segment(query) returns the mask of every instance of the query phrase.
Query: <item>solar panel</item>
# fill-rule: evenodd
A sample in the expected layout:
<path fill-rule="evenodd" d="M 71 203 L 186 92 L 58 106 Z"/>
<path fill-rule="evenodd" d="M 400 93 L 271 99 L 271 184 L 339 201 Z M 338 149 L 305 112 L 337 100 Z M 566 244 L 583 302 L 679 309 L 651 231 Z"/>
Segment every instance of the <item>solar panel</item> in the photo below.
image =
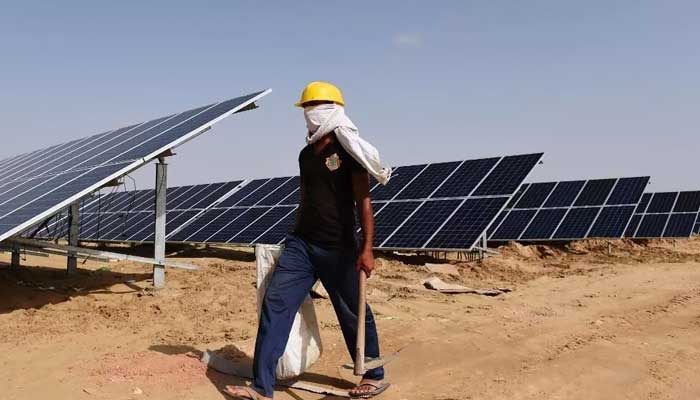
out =
<path fill-rule="evenodd" d="M 538 210 L 530 209 L 528 210 L 513 210 L 509 212 L 502 212 L 501 215 L 504 216 L 504 220 L 491 236 L 489 239 L 498 241 L 501 240 L 510 240 L 515 237 L 518 238 L 525 230 L 537 212 Z"/>
<path fill-rule="evenodd" d="M 421 203 L 420 201 L 410 201 L 406 202 L 394 202 L 386 204 L 384 208 L 375 213 L 375 243 L 378 244 L 384 243 L 391 234 L 399 228 L 403 222 L 407 219 L 420 207 Z"/>
<path fill-rule="evenodd" d="M 645 193 L 643 198 L 636 210 L 632 220 L 635 224 L 626 231 L 625 236 L 633 238 L 686 238 L 691 236 L 694 231 L 700 209 L 700 191 L 684 191 L 682 192 L 667 192 Z"/>
<path fill-rule="evenodd" d="M 377 247 L 398 248 L 425 247 L 426 243 L 431 237 L 452 214 L 462 202 L 461 200 L 431 200 L 420 205 L 416 211 L 407 219 L 403 223 L 387 240 L 382 243 L 377 243 Z"/>
<path fill-rule="evenodd" d="M 527 175 L 542 157 L 542 153 L 506 157 L 398 167 L 391 181 L 385 186 L 375 186 L 372 191 L 373 204 L 375 212 L 375 247 L 381 249 L 423 249 L 470 250 L 491 225 Z M 241 185 L 232 182 L 168 188 L 168 241 L 241 244 L 266 243 L 279 243 L 293 227 L 299 198 L 299 177 L 281 177 L 254 180 Z M 152 241 L 153 219 L 152 210 L 155 191 L 140 191 L 127 194 L 120 193 L 97 198 L 83 206 L 84 233 L 92 240 Z M 465 185 L 459 187 L 460 178 Z M 193 210 L 194 205 L 202 208 Z"/>
<path fill-rule="evenodd" d="M 623 206 L 621 207 L 604 207 L 600 213 L 588 236 L 595 237 L 606 237 L 610 238 L 615 237 L 622 237 L 634 212 L 635 206 Z"/>
<path fill-rule="evenodd" d="M 559 225 L 559 224 L 567 213 L 567 209 L 540 209 L 537 213 L 521 236 L 521 239 L 526 240 L 530 240 L 542 238 L 550 238 Z"/>
<path fill-rule="evenodd" d="M 399 199 L 417 199 L 428 198 L 443 181 L 459 166 L 460 162 L 447 162 L 445 163 L 431 164 L 414 180 L 400 192 L 396 198 Z"/>
<path fill-rule="evenodd" d="M 477 243 L 494 219 L 503 208 L 508 200 L 508 197 L 492 197 L 490 198 L 467 198 L 462 204 L 440 229 L 436 232 L 432 239 L 427 243 L 426 247 L 433 249 L 470 249 Z M 468 247 L 464 244 L 470 244 Z"/>
<path fill-rule="evenodd" d="M 154 210 L 155 190 L 140 190 L 128 192 L 120 192 L 97 196 L 82 202 L 80 213 L 80 228 L 79 239 L 84 240 L 107 241 L 146 242 L 154 241 Z M 227 195 L 241 187 L 242 181 L 227 182 L 174 187 L 168 188 L 168 196 L 166 220 L 166 235 L 171 235 L 207 209 L 218 202 Z M 67 216 L 62 216 L 35 235 L 40 238 L 57 238 L 67 235 Z"/>
<path fill-rule="evenodd" d="M 217 103 L 69 142 L 33 152 L 26 156 L 19 156 L 5 162 L 0 170 L 0 241 L 22 232 L 113 180 L 145 164 L 165 151 L 176 147 L 195 137 L 223 118 L 243 109 L 269 92 L 264 91 Z"/>
<path fill-rule="evenodd" d="M 539 183 L 530 185 L 522 195 L 517 203 L 516 208 L 538 208 L 543 205 L 556 185 L 556 182 L 550 182 L 546 183 Z"/>
<path fill-rule="evenodd" d="M 375 247 L 382 249 L 470 249 L 491 223 L 522 182 L 520 177 L 527 176 L 543 154 L 534 154 L 496 158 L 397 167 L 390 182 L 385 186 L 373 184 L 371 193 L 375 212 Z M 191 222 L 169 239 L 179 241 L 222 242 L 240 244 L 263 243 L 279 243 L 293 227 L 296 213 L 295 208 L 299 200 L 298 177 L 253 180 Z M 488 193 L 485 197 L 472 195 L 477 191 Z"/>
<path fill-rule="evenodd" d="M 392 173 L 392 177 L 386 185 L 377 185 L 371 192 L 371 196 L 373 200 L 391 200 L 425 169 L 428 165 L 414 165 L 412 166 L 405 166 L 396 168 Z"/>
<path fill-rule="evenodd" d="M 634 211 L 643 196 L 643 191 L 650 177 L 625 178 L 533 183 L 525 185 L 517 202 L 512 202 L 502 214 L 500 225 L 490 233 L 489 239 L 493 241 L 521 240 L 528 241 L 570 240 L 594 237 L 614 238 L 623 236 Z"/>

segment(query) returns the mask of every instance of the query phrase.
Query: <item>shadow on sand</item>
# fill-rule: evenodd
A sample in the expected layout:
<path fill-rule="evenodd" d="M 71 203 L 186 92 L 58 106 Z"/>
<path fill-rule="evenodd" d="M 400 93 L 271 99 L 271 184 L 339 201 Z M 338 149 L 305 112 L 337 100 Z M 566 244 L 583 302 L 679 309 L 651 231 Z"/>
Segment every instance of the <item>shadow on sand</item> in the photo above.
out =
<path fill-rule="evenodd" d="M 228 345 L 217 350 L 212 351 L 225 358 L 234 362 L 241 367 L 242 375 L 251 375 L 253 360 L 243 351 L 234 345 Z M 248 378 L 235 376 L 221 373 L 211 368 L 207 369 L 207 377 L 222 395 L 222 398 L 231 399 L 222 393 L 227 385 L 247 385 L 251 382 Z M 339 378 L 308 372 L 300 376 L 298 380 L 317 385 L 342 389 L 350 389 L 355 386 L 352 382 Z M 200 359 L 203 354 L 201 351 L 191 346 L 183 345 L 154 345 L 149 347 L 149 350 L 158 352 L 169 355 L 174 355 L 190 353 L 196 354 Z M 303 399 L 293 389 L 280 387 L 278 385 L 277 390 L 282 390 L 291 397 L 297 399 Z M 337 399 L 342 397 L 333 396 L 329 396 L 322 397 L 322 399 Z"/>
<path fill-rule="evenodd" d="M 49 304 L 56 304 L 67 301 L 75 297 L 91 294 L 122 294 L 138 292 L 149 289 L 152 273 L 123 273 L 111 271 L 109 265 L 95 270 L 79 269 L 75 275 L 67 275 L 65 269 L 33 265 L 27 265 L 26 260 L 22 267 L 14 268 L 5 263 L 0 262 L 0 294 L 0 314 L 9 313 L 15 310 L 40 308 Z M 122 284 L 127 287 L 123 290 L 115 290 L 110 288 L 117 284 Z"/>

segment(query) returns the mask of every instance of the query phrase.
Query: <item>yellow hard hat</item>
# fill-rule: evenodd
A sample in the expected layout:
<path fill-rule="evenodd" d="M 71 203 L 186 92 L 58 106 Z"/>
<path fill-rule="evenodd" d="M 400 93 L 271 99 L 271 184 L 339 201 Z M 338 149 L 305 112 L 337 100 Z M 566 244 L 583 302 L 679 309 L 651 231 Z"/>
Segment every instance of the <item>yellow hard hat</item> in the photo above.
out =
<path fill-rule="evenodd" d="M 313 101 L 331 101 L 344 107 L 344 100 L 341 91 L 331 83 L 319 81 L 315 81 L 308 84 L 302 92 L 300 100 L 294 105 L 298 107 L 304 107 L 304 104 Z"/>

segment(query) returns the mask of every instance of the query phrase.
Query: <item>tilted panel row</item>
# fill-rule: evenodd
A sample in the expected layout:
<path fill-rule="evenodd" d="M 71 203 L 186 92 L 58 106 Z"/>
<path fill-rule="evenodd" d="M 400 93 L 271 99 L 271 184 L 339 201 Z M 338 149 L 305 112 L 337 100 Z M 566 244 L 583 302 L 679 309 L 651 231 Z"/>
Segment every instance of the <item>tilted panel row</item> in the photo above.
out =
<path fill-rule="evenodd" d="M 523 186 L 497 220 L 498 224 L 489 230 L 489 240 L 496 241 L 518 240 L 525 241 L 571 240 L 593 237 L 608 238 L 618 238 L 623 236 L 643 195 L 643 191 L 648 183 L 649 177 L 630 177 L 623 178 L 532 183 Z"/>

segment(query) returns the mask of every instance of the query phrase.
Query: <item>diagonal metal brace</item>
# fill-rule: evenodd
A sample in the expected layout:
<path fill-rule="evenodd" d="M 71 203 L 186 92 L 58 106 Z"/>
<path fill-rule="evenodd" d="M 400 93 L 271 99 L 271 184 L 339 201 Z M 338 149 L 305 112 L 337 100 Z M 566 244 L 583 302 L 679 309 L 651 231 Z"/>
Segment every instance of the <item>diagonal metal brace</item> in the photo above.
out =
<path fill-rule="evenodd" d="M 130 261 L 147 264 L 157 264 L 177 268 L 191 270 L 197 270 L 200 268 L 195 265 L 171 261 L 164 258 L 159 260 L 152 258 L 143 257 L 92 249 L 82 248 L 82 247 L 63 245 L 39 240 L 20 238 L 13 238 L 6 241 L 27 247 L 40 248 L 46 248 L 87 255 L 126 261 Z"/>

